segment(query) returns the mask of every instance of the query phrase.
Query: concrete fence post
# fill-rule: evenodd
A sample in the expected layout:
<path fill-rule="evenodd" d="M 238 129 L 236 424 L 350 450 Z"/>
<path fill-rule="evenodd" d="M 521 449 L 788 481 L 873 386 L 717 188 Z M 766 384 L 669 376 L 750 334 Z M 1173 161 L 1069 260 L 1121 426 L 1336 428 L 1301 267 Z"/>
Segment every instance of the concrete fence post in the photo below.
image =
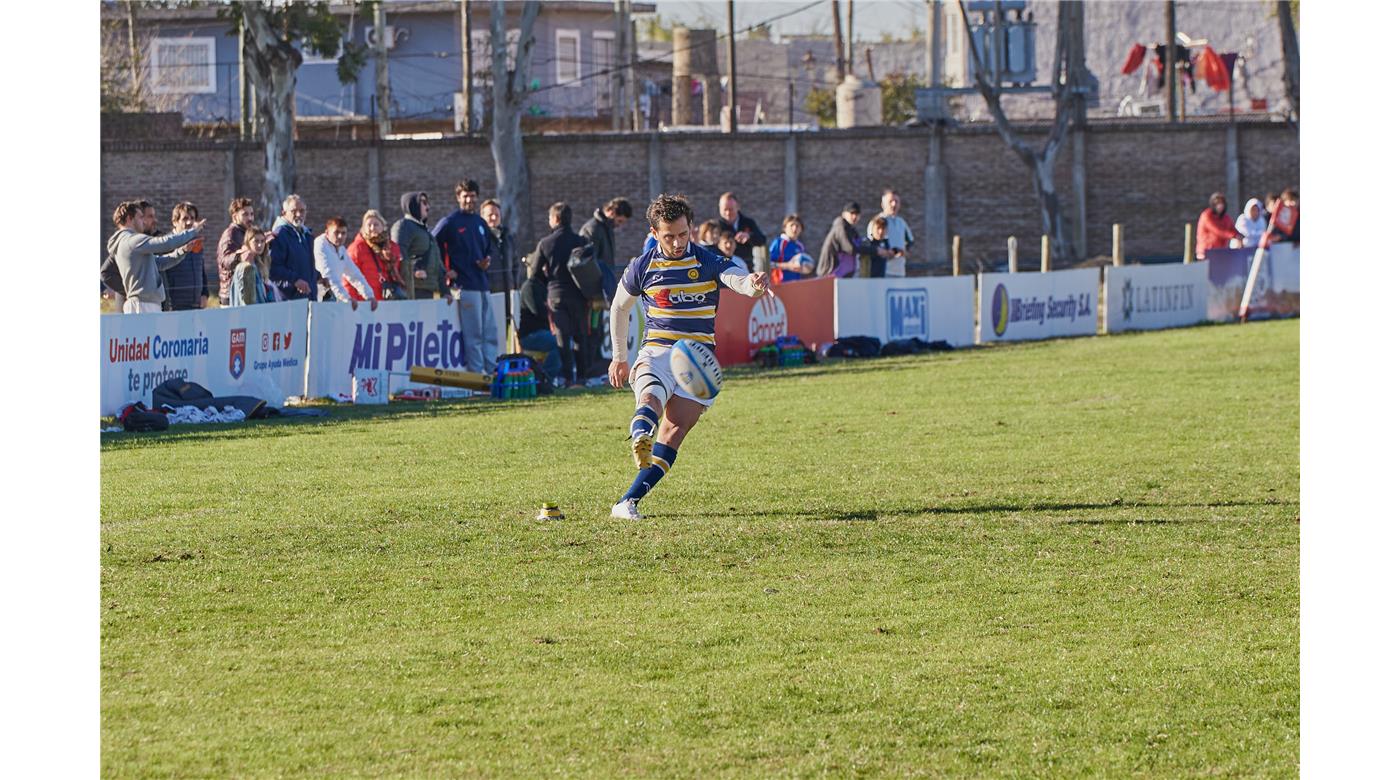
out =
<path fill-rule="evenodd" d="M 952 238 L 952 252 L 951 259 L 953 276 L 958 276 L 960 272 L 961 258 L 961 252 L 962 244 L 960 235 L 954 235 Z"/>
<path fill-rule="evenodd" d="M 1043 234 L 1041 238 L 1041 272 L 1044 273 L 1051 271 L 1051 262 L 1050 239 L 1048 235 Z"/>
<path fill-rule="evenodd" d="M 1122 225 L 1115 223 L 1112 227 L 1112 262 L 1114 266 L 1122 266 L 1124 258 L 1122 244 Z"/>
<path fill-rule="evenodd" d="M 1008 272 L 1012 273 L 1016 273 L 1018 269 L 1017 240 L 1013 235 L 1007 239 L 1008 267 Z"/>

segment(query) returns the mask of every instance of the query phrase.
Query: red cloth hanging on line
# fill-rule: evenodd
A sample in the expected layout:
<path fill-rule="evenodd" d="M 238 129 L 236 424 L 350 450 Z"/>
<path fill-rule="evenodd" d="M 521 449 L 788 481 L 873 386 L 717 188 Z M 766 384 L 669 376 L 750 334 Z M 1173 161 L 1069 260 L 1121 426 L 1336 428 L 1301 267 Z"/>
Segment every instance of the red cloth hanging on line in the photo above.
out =
<path fill-rule="evenodd" d="M 1200 66 L 1203 77 L 1209 87 L 1218 92 L 1229 90 L 1230 82 L 1229 71 L 1221 57 L 1210 46 L 1206 46 L 1200 56 Z"/>
<path fill-rule="evenodd" d="M 1123 66 L 1121 71 L 1124 76 L 1132 73 L 1138 69 L 1144 61 L 1147 49 L 1141 44 L 1134 44 Z"/>

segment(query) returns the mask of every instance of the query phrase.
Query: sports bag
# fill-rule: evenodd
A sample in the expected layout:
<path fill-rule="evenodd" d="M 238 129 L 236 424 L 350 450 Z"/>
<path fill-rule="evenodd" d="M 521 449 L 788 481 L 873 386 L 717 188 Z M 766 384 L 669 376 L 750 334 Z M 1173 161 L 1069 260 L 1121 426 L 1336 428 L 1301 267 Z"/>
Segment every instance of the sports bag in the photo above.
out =
<path fill-rule="evenodd" d="M 567 269 L 581 293 L 588 299 L 603 299 L 602 270 L 595 256 L 595 250 L 591 242 L 584 241 L 580 246 L 576 247 L 570 252 Z"/>

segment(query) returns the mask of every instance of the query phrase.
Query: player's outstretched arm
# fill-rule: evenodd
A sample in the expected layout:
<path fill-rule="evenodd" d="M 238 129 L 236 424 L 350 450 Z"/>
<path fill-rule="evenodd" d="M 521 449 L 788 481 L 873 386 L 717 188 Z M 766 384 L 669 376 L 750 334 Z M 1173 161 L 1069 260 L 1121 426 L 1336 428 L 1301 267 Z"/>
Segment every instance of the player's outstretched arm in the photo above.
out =
<path fill-rule="evenodd" d="M 756 298 L 766 293 L 771 294 L 767 277 L 764 273 L 757 272 L 746 274 L 736 266 L 730 266 L 720 272 L 720 281 L 732 290 L 746 296 Z"/>
<path fill-rule="evenodd" d="M 621 390 L 630 372 L 630 365 L 627 359 L 628 354 L 627 341 L 627 327 L 629 312 L 639 297 L 631 295 L 620 284 L 614 295 L 609 317 L 609 327 L 613 358 L 609 367 L 609 383 L 613 387 Z"/>

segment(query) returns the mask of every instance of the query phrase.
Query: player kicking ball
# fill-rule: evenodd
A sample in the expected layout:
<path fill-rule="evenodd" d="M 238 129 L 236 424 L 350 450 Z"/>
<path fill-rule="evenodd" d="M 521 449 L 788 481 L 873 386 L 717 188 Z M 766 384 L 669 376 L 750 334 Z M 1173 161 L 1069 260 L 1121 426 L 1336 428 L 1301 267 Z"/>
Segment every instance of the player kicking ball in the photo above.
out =
<path fill-rule="evenodd" d="M 614 359 L 609 366 L 609 380 L 614 389 L 630 383 L 638 404 L 630 425 L 631 448 L 638 471 L 635 481 L 611 511 L 612 518 L 641 519 L 638 504 L 668 472 L 685 437 L 714 399 L 713 392 L 703 399 L 678 384 L 671 368 L 672 347 L 685 340 L 689 349 L 714 351 L 715 321 L 720 296 L 719 283 L 752 298 L 770 292 L 765 274 L 749 273 L 712 251 L 689 242 L 693 211 L 685 198 L 663 194 L 647 207 L 646 219 L 657 244 L 629 262 L 613 300 L 610 323 L 626 323 L 631 308 L 640 296 L 646 305 L 644 338 L 634 366 L 627 365 L 626 327 L 610 327 Z"/>

